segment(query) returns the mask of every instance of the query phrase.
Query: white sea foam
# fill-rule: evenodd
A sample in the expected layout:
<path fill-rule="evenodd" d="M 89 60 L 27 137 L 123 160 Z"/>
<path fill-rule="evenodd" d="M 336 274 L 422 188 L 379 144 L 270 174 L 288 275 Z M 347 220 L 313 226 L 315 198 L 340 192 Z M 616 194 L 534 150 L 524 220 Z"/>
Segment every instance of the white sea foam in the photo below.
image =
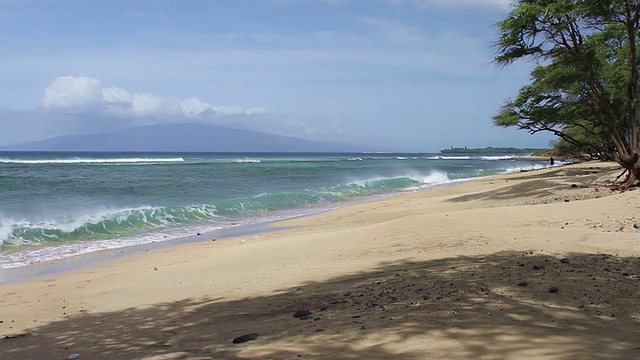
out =
<path fill-rule="evenodd" d="M 59 240 L 56 230 L 68 235 L 80 229 L 85 236 L 91 234 L 102 238 L 106 235 L 119 236 L 118 230 L 114 230 L 107 222 L 111 222 L 132 230 L 139 227 L 152 229 L 167 226 L 174 226 L 178 224 L 187 223 L 196 219 L 209 219 L 218 218 L 215 214 L 216 208 L 210 205 L 194 204 L 183 208 L 184 212 L 170 211 L 164 207 L 145 206 L 125 208 L 106 208 L 84 209 L 79 213 L 60 213 L 52 218 L 13 219 L 0 215 L 0 244 L 10 244 L 14 246 L 35 245 L 42 241 Z M 36 231 L 38 237 L 23 238 L 18 234 Z M 101 226 L 102 228 L 90 227 L 95 225 Z"/>
<path fill-rule="evenodd" d="M 0 163 L 17 164 L 125 164 L 148 163 L 161 163 L 182 162 L 186 161 L 181 157 L 177 157 L 175 158 L 78 158 L 56 159 L 20 159 L 0 158 Z"/>
<path fill-rule="evenodd" d="M 419 177 L 415 180 L 427 185 L 440 184 L 442 184 L 447 183 L 451 181 L 446 173 L 442 172 L 434 172 L 426 176 L 420 177 Z"/>
<path fill-rule="evenodd" d="M 271 212 L 267 214 L 257 214 L 241 219 L 218 219 L 214 222 L 203 223 L 196 225 L 192 224 L 185 227 L 179 227 L 139 235 L 135 237 L 123 238 L 116 238 L 68 243 L 43 247 L 32 247 L 13 252 L 0 253 L 0 269 L 14 268 L 34 264 L 59 260 L 73 256 L 86 254 L 104 250 L 115 249 L 191 237 L 199 233 L 204 234 L 226 228 L 265 223 L 313 214 L 335 208 L 335 206 L 316 207 L 301 209 L 294 209 Z M 5 226 L 0 222 L 0 232 Z"/>
<path fill-rule="evenodd" d="M 515 156 L 513 155 L 506 155 L 504 156 L 480 156 L 480 159 L 483 160 L 491 160 L 495 161 L 504 160 L 510 160 L 515 159 Z"/>
<path fill-rule="evenodd" d="M 260 163 L 263 161 L 258 159 L 245 158 L 243 159 L 237 159 L 232 162 L 239 163 Z"/>
<path fill-rule="evenodd" d="M 222 227 L 218 225 L 198 228 L 192 227 L 169 232 L 157 233 L 149 233 L 136 237 L 76 242 L 44 247 L 29 248 L 14 252 L 8 252 L 0 256 L 0 269 L 14 268 L 39 263 L 57 260 L 73 256 L 91 253 L 97 251 L 127 247 L 174 239 L 194 235 L 195 232 L 207 232 L 216 230 Z"/>
<path fill-rule="evenodd" d="M 468 160 L 471 158 L 468 156 L 439 156 L 440 159 L 445 160 Z"/>
<path fill-rule="evenodd" d="M 545 164 L 532 164 L 534 165 L 525 166 L 521 166 L 508 168 L 503 171 L 506 173 L 513 173 L 523 171 L 527 171 L 541 169 L 545 168 L 548 166 Z"/>
<path fill-rule="evenodd" d="M 6 219 L 0 218 L 0 246 L 4 245 L 5 240 L 10 238 L 9 237 L 11 236 L 13 229 L 13 222 L 8 219 Z"/>

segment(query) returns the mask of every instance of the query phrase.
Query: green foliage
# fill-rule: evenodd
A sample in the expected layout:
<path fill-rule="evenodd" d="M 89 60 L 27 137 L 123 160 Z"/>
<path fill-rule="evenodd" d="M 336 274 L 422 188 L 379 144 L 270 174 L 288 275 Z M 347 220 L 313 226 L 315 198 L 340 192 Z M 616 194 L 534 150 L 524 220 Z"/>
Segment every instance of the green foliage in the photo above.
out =
<path fill-rule="evenodd" d="M 563 150 L 608 160 L 615 160 L 626 166 L 635 162 L 630 171 L 638 177 L 638 51 L 637 40 L 640 0 L 521 0 L 514 7 L 509 15 L 498 23 L 499 37 L 495 44 L 496 54 L 494 61 L 500 65 L 507 65 L 519 59 L 530 59 L 539 63 L 531 72 L 530 83 L 522 87 L 514 99 L 508 99 L 493 119 L 495 126 L 516 127 L 534 134 L 541 131 L 551 132 L 561 139 L 554 145 Z"/>

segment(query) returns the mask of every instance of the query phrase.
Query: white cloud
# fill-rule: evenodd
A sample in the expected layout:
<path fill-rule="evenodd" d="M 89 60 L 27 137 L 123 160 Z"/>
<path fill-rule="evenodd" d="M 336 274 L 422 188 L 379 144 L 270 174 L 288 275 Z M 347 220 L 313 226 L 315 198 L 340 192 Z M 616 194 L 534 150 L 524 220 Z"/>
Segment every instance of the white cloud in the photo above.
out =
<path fill-rule="evenodd" d="M 293 114 L 273 113 L 264 107 L 246 108 L 238 106 L 215 105 L 196 97 L 192 97 L 179 100 L 148 93 L 132 92 L 119 87 L 102 87 L 100 80 L 87 77 L 64 76 L 54 79 L 47 87 L 40 103 L 43 125 L 61 128 L 73 133 L 92 133 L 109 131 L 126 127 L 165 123 L 195 122 L 271 133 L 289 136 L 320 138 L 339 133 L 336 124 L 330 124 L 330 119 Z"/>
<path fill-rule="evenodd" d="M 66 109 L 75 112 L 89 109 L 98 106 L 103 99 L 100 80 L 84 77 L 63 76 L 56 79 L 49 84 L 40 103 L 42 107 L 52 109 Z"/>
<path fill-rule="evenodd" d="M 191 118 L 207 112 L 222 115 L 246 115 L 263 114 L 269 112 L 263 107 L 252 109 L 244 109 L 238 106 L 223 106 L 210 104 L 198 98 L 193 97 L 182 100 L 167 98 L 154 94 L 137 92 L 133 93 L 118 87 L 103 88 L 100 80 L 87 77 L 64 76 L 56 78 L 48 85 L 40 102 L 41 108 L 63 112 L 75 113 L 84 112 L 105 114 L 109 115 L 164 118 Z"/>

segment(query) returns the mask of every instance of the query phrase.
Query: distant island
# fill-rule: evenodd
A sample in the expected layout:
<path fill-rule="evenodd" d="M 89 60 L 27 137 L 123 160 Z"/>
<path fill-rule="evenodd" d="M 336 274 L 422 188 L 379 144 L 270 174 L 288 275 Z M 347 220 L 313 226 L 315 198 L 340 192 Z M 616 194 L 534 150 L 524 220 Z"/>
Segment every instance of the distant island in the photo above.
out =
<path fill-rule="evenodd" d="M 0 146 L 0 151 L 89 151 L 112 152 L 358 152 L 376 150 L 372 147 L 344 143 L 323 141 L 315 141 L 260 132 L 194 123 L 184 123 L 180 124 L 163 124 L 135 127 L 106 133 L 94 134 L 66 135 L 33 142 L 4 146 Z"/>
<path fill-rule="evenodd" d="M 463 153 L 488 154 L 501 153 L 524 154 L 525 153 L 530 154 L 539 151 L 546 150 L 548 149 L 528 148 L 520 148 L 508 147 L 504 148 L 500 147 L 496 148 L 492 147 L 478 148 L 469 148 L 465 147 L 463 148 L 451 147 L 450 149 L 446 149 L 440 150 L 440 153 L 454 153 L 458 154 Z"/>

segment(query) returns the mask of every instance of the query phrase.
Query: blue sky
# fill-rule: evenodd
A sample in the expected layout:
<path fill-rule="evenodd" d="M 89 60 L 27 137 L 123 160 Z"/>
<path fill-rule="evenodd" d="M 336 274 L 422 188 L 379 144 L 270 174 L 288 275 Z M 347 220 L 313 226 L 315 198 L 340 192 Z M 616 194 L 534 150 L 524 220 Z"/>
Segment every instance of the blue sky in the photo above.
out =
<path fill-rule="evenodd" d="M 492 63 L 491 43 L 496 40 L 495 22 L 507 15 L 509 0 L 232 0 L 222 1 L 132 0 L 91 1 L 83 0 L 0 0 L 0 145 L 76 133 L 95 133 L 142 125 L 159 123 L 200 122 L 312 139 L 371 144 L 390 150 L 434 151 L 451 146 L 521 146 L 546 147 L 552 137 L 493 127 L 491 119 L 504 101 L 528 81 L 529 63 L 498 70 Z"/>

